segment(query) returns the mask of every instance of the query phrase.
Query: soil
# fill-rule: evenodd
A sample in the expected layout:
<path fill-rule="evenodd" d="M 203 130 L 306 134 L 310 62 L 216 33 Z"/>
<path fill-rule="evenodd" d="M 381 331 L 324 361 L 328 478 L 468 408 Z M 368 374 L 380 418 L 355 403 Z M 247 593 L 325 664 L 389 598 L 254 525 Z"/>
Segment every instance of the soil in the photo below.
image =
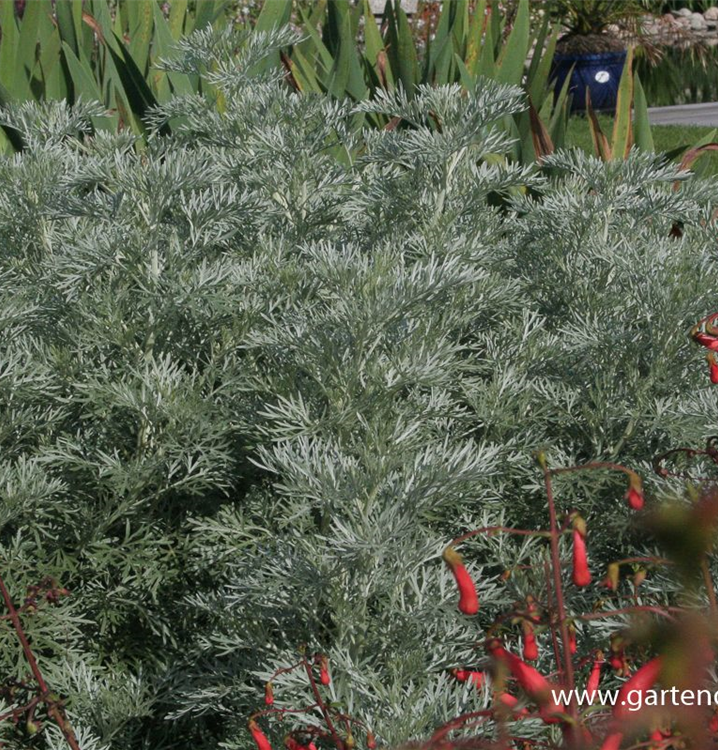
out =
<path fill-rule="evenodd" d="M 572 55 L 583 54 L 591 54 L 622 51 L 626 49 L 626 44 L 620 37 L 607 33 L 585 35 L 568 34 L 557 41 L 556 51 L 561 54 L 568 54 Z"/>

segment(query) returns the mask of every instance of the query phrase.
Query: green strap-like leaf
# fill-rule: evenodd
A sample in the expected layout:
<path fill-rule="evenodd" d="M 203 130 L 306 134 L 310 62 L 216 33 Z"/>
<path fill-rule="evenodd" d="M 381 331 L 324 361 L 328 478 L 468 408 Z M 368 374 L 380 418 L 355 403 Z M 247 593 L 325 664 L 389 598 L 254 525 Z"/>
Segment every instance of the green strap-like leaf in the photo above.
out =
<path fill-rule="evenodd" d="M 546 96 L 551 93 L 548 81 L 558 38 L 561 31 L 560 24 L 556 23 L 549 33 L 549 18 L 547 14 L 533 46 L 534 51 L 526 78 L 526 88 L 536 108 L 540 110 Z"/>
<path fill-rule="evenodd" d="M 473 79 L 478 75 L 480 54 L 482 50 L 484 32 L 487 25 L 486 6 L 486 0 L 479 0 L 473 14 L 469 28 L 465 60 L 466 70 Z"/>
<path fill-rule="evenodd" d="M 633 47 L 629 47 L 623 71 L 619 85 L 611 147 L 613 159 L 623 159 L 627 157 L 633 143 L 632 124 L 633 90 L 633 74 L 632 70 L 633 52 Z"/>
<path fill-rule="evenodd" d="M 79 36 L 77 32 L 74 18 L 75 6 L 75 0 L 56 0 L 55 7 L 55 12 L 60 33 L 63 42 L 68 44 L 76 56 L 80 53 Z"/>
<path fill-rule="evenodd" d="M 410 96 L 413 94 L 414 88 L 418 80 L 418 64 L 413 35 L 406 15 L 398 1 L 394 7 L 396 23 L 395 25 L 396 45 L 398 56 L 398 74 L 404 88 Z"/>
<path fill-rule="evenodd" d="M 569 88 L 573 70 L 573 65 L 567 75 L 557 97 L 549 125 L 549 134 L 556 150 L 564 146 L 569 114 Z"/>
<path fill-rule="evenodd" d="M 356 101 L 365 98 L 367 94 L 363 73 L 356 49 L 354 37 L 352 33 L 349 6 L 347 0 L 333 0 L 329 7 L 329 27 L 336 36 L 337 49 L 332 70 L 329 89 L 336 97 L 341 98 L 348 92 Z"/>
<path fill-rule="evenodd" d="M 634 73 L 634 137 L 635 145 L 642 150 L 650 152 L 654 152 L 655 148 L 650 123 L 646 98 L 638 73 Z"/>
<path fill-rule="evenodd" d="M 524 71 L 524 66 L 529 47 L 530 22 L 528 0 L 520 0 L 513 27 L 498 62 L 496 77 L 498 82 L 516 85 L 521 85 Z"/>
<path fill-rule="evenodd" d="M 283 26 L 290 22 L 292 6 L 291 0 L 271 0 L 264 3 L 256 23 L 256 29 L 259 31 L 268 31 L 274 28 Z"/>
<path fill-rule="evenodd" d="M 199 30 L 211 25 L 214 19 L 215 8 L 215 4 L 214 0 L 197 0 L 195 7 L 195 16 L 193 30 Z M 270 2 L 269 5 L 274 4 Z"/>
<path fill-rule="evenodd" d="M 169 98 L 171 85 L 171 90 L 180 95 L 188 95 L 194 92 L 193 86 L 186 75 L 173 72 L 166 73 L 160 70 L 155 69 L 150 71 L 150 78 L 153 82 L 157 97 L 160 102 L 165 101 Z M 172 49 L 175 42 L 172 36 L 169 24 L 165 19 L 159 6 L 155 3 L 153 7 L 154 21 L 154 33 L 152 47 L 152 63 L 154 64 L 161 59 L 171 57 Z"/>
<path fill-rule="evenodd" d="M 291 16 L 292 4 L 291 0 L 272 0 L 268 2 L 265 2 L 256 23 L 256 30 L 266 32 L 276 28 L 282 27 L 289 23 Z M 257 66 L 258 70 L 266 70 L 278 67 L 281 63 L 279 50 L 274 50 L 266 57 L 264 61 Z"/>
<path fill-rule="evenodd" d="M 492 6 L 489 12 L 485 25 L 485 31 L 484 42 L 480 52 L 477 67 L 477 74 L 491 78 L 495 77 L 496 67 L 496 61 L 494 49 L 494 28 L 493 17 L 494 11 Z"/>
<path fill-rule="evenodd" d="M 186 24 L 188 20 L 188 0 L 172 0 L 170 5 L 169 20 L 168 20 L 170 32 L 173 39 L 177 40 L 181 37 L 183 33 L 189 33 L 194 29 L 186 28 Z"/>
<path fill-rule="evenodd" d="M 364 50 L 365 58 L 372 67 L 376 65 L 378 55 L 384 48 L 383 41 L 369 4 L 369 0 L 362 0 L 363 11 L 364 15 Z"/>
<path fill-rule="evenodd" d="M 157 6 L 156 0 L 133 0 L 130 4 L 132 10 L 129 33 L 129 51 L 141 73 L 146 76 L 148 69 L 149 53 L 153 28 L 153 6 Z"/>
<path fill-rule="evenodd" d="M 22 20 L 19 30 L 15 76 L 15 89 L 14 94 L 17 98 L 24 99 L 33 98 L 30 84 L 35 65 L 36 51 L 41 17 L 45 10 L 45 3 L 41 1 L 26 3 Z"/>
<path fill-rule="evenodd" d="M 15 13 L 14 0 L 0 0 L 0 28 L 3 32 L 0 41 L 0 83 L 13 97 L 15 86 L 15 74 L 19 33 Z"/>

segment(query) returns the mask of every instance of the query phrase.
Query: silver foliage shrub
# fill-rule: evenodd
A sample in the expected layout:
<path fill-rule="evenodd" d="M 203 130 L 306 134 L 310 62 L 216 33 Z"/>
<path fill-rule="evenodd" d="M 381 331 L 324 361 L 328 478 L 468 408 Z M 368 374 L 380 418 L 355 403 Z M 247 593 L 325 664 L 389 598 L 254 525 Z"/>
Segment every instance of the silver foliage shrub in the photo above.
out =
<path fill-rule="evenodd" d="M 459 618 L 452 581 L 439 558 L 446 541 L 468 528 L 498 521 L 540 525 L 544 506 L 531 453 L 543 446 L 554 463 L 592 459 L 621 461 L 645 474 L 654 453 L 677 444 L 699 444 L 718 429 L 716 401 L 686 330 L 714 307 L 716 235 L 710 212 L 716 185 L 685 179 L 674 192 L 675 168 L 643 154 L 609 166 L 579 154 L 558 153 L 538 171 L 506 162 L 507 141 L 492 124 L 523 105 L 518 91 L 486 81 L 470 96 L 453 87 L 387 95 L 356 108 L 326 98 L 294 95 L 272 72 L 252 77 L 223 61 L 226 43 L 196 38 L 173 65 L 212 65 L 215 94 L 174 100 L 152 118 L 174 130 L 137 151 L 130 135 L 87 134 L 98 109 L 26 105 L 2 116 L 24 135 L 25 152 L 0 160 L 0 404 L 0 548 L 3 571 L 17 600 L 44 575 L 53 575 L 73 592 L 66 602 L 25 619 L 52 688 L 63 694 L 84 748 L 249 748 L 245 717 L 261 703 L 261 685 L 276 667 L 292 663 L 301 644 L 330 655 L 333 699 L 370 724 L 385 744 L 425 736 L 437 724 L 485 698 L 449 680 L 446 668 L 473 663 L 491 613 L 537 587 L 528 572 L 500 585 L 496 575 L 517 561 L 540 561 L 535 545 L 493 538 L 466 547 L 483 606 L 477 619 Z M 620 484 L 592 476 L 590 484 L 559 482 L 567 506 L 580 502 L 603 520 L 591 528 L 594 555 L 628 544 Z M 18 647 L 8 627 L 0 630 L 0 662 L 4 677 L 23 674 Z M 277 706 L 311 703 L 306 684 L 292 675 L 276 683 Z M 374 110 L 404 119 L 393 131 L 361 130 L 364 116 Z M 251 46 L 244 64 L 260 66 L 262 56 Z M 675 220 L 685 227 L 681 240 L 668 237 Z M 291 721 L 269 733 L 278 744 Z"/>

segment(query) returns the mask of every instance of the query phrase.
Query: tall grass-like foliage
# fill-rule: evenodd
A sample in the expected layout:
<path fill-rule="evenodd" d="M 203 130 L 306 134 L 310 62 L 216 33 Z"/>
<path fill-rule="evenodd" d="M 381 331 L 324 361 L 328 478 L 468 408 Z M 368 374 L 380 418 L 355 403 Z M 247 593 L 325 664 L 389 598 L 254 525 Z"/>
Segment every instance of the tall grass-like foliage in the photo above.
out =
<path fill-rule="evenodd" d="M 14 601 L 49 575 L 70 592 L 58 604 L 22 614 L 24 626 L 48 684 L 59 695 L 83 750 L 159 748 L 249 748 L 246 718 L 263 699 L 263 685 L 276 668 L 293 662 L 300 646 L 329 657 L 332 697 L 389 744 L 424 736 L 474 698 L 446 670 L 471 660 L 489 614 L 530 593 L 531 569 L 502 585 L 496 575 L 533 554 L 530 545 L 488 537 L 463 557 L 478 586 L 482 610 L 468 624 L 456 620 L 454 582 L 440 559 L 446 542 L 464 529 L 502 521 L 538 525 L 543 488 L 529 456 L 538 448 L 547 449 L 556 465 L 591 460 L 617 461 L 642 472 L 656 453 L 718 432 L 718 412 L 686 332 L 713 304 L 716 233 L 710 217 L 716 186 L 687 179 L 645 154 L 610 163 L 562 152 L 547 159 L 541 173 L 502 160 L 510 145 L 496 123 L 523 107 L 520 91 L 482 78 L 468 95 L 457 86 L 419 89 L 410 101 L 399 90 L 357 107 L 327 97 L 291 94 L 272 72 L 252 77 L 267 50 L 287 43 L 281 33 L 253 39 L 236 62 L 233 39 L 201 33 L 187 43 L 176 69 L 208 66 L 217 95 L 177 97 L 153 113 L 158 132 L 138 154 L 131 134 L 92 133 L 99 107 L 24 104 L 2 114 L 27 148 L 0 161 L 0 442 L 0 565 Z M 622 482 L 592 477 L 591 484 L 573 483 L 586 513 L 605 511 L 591 529 L 591 553 L 598 559 L 628 544 Z M 0 675 L 20 682 L 28 671 L 12 630 L 0 628 Z M 304 679 L 289 672 L 277 680 L 277 706 L 312 702 Z M 389 116 L 394 129 L 361 131 L 358 126 L 371 110 Z M 9 747 L 26 747 L 30 737 L 8 720 L 1 726 Z M 33 742 L 59 749 L 62 739 L 49 722 Z M 4 710 L 21 695 L 6 690 Z M 159 132 L 171 119 L 172 137 Z"/>

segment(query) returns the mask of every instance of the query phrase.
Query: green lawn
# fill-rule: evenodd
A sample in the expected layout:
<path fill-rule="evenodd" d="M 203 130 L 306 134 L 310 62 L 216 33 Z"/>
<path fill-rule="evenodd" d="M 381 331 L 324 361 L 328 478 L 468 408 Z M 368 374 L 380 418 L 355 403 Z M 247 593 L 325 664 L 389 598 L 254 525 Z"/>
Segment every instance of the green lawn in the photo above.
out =
<path fill-rule="evenodd" d="M 709 127 L 695 126 L 663 125 L 665 126 L 653 126 L 652 131 L 656 152 L 669 152 L 681 147 L 689 147 L 710 134 L 714 129 Z M 586 118 L 579 116 L 570 118 L 566 141 L 567 146 L 578 147 L 593 154 L 593 147 L 589 127 Z M 700 158 L 695 167 L 697 172 L 706 175 L 718 175 L 718 152 L 706 154 Z M 613 117 L 606 115 L 598 115 L 599 122 L 603 131 L 610 139 L 613 126 Z M 713 140 L 718 141 L 718 131 L 713 135 Z"/>

